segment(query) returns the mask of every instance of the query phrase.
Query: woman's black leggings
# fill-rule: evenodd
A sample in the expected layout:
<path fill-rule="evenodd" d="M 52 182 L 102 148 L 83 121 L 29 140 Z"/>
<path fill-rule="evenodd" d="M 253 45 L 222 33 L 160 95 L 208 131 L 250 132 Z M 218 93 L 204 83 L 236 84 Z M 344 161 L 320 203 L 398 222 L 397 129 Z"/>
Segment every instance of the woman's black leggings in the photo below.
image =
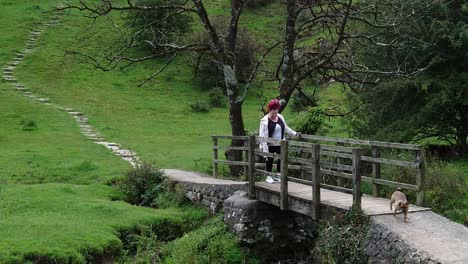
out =
<path fill-rule="evenodd" d="M 281 152 L 281 147 L 279 146 L 268 146 L 269 152 L 271 153 L 275 153 L 280 154 Z M 271 172 L 272 170 L 274 158 L 271 158 L 269 156 L 266 165 L 266 171 L 267 171 Z M 277 172 L 280 172 L 281 170 L 281 161 L 279 158 L 277 161 Z"/>

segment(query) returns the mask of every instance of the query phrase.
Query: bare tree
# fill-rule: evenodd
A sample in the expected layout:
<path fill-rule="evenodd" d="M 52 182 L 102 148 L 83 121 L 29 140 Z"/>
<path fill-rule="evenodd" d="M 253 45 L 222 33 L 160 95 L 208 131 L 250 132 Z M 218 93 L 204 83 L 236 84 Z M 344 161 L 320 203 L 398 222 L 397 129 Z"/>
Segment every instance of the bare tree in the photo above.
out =
<path fill-rule="evenodd" d="M 208 51 L 214 56 L 219 67 L 223 70 L 226 93 L 229 100 L 229 119 L 233 136 L 245 136 L 242 106 L 254 81 L 261 79 L 278 82 L 278 98 L 283 100 L 281 111 L 286 107 L 294 91 L 301 90 L 304 80 L 312 78 L 316 83 L 324 83 L 333 79 L 356 91 L 365 83 L 374 83 L 386 75 L 410 76 L 424 69 L 422 62 L 418 67 L 405 68 L 405 62 L 400 60 L 386 69 L 375 69 L 360 60 L 354 49 L 355 45 L 372 45 L 397 49 L 401 42 L 411 40 L 410 36 L 396 35 L 395 40 L 381 39 L 379 31 L 388 30 L 397 31 L 399 25 L 409 18 L 418 15 L 414 10 L 408 10 L 403 2 L 387 0 L 376 1 L 330 0 L 285 0 L 286 15 L 283 40 L 265 48 L 264 53 L 260 55 L 245 86 L 240 87 L 238 76 L 236 76 L 236 51 L 239 23 L 244 5 L 249 0 L 231 0 L 230 14 L 226 34 L 219 33 L 213 25 L 202 0 L 163 0 L 161 5 L 151 6 L 139 4 L 135 1 L 129 0 L 124 4 L 116 4 L 111 0 L 101 0 L 92 5 L 82 0 L 73 3 L 69 3 L 64 9 L 76 9 L 86 12 L 87 16 L 93 19 L 104 17 L 109 18 L 108 14 L 113 11 L 136 11 L 140 12 L 157 11 L 167 11 L 167 17 L 185 14 L 195 14 L 209 37 L 209 43 L 185 43 L 179 39 L 158 38 L 158 40 L 145 40 L 146 44 L 152 47 L 153 53 L 148 56 L 136 58 L 129 56 L 124 56 L 125 50 L 136 45 L 134 36 L 125 39 L 125 45 L 119 47 L 116 53 L 108 57 L 108 62 L 104 65 L 95 58 L 87 56 L 95 66 L 103 70 L 110 70 L 116 67 L 127 67 L 135 63 L 162 56 L 169 55 L 167 63 L 147 79 L 152 79 L 167 67 L 179 53 L 196 51 L 199 55 L 199 60 Z M 276 48 L 282 50 L 275 72 L 258 74 L 267 56 L 271 55 Z M 232 152 L 227 155 L 230 160 L 238 160 L 241 152 Z M 358 32 L 360 28 L 373 29 L 367 32 Z M 305 39 L 313 41 L 316 45 L 306 45 L 301 43 L 311 43 Z M 232 145 L 238 145 L 242 142 L 232 141 Z M 428 6 L 421 6 L 420 11 Z"/>

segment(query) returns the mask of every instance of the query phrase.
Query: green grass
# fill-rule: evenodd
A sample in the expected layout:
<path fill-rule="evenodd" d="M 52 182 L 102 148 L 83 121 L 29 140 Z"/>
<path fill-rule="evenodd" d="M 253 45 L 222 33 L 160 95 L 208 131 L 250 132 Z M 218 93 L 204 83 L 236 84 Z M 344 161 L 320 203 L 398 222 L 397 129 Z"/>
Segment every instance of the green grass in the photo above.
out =
<path fill-rule="evenodd" d="M 196 170 L 195 160 L 209 162 L 212 157 L 210 136 L 216 134 L 230 134 L 227 108 L 215 109 L 203 114 L 190 112 L 189 103 L 196 100 L 208 100 L 208 95 L 191 79 L 191 69 L 186 65 L 188 59 L 183 57 L 179 59 L 159 77 L 140 88 L 136 87 L 161 65 L 162 61 L 157 60 L 135 66 L 130 69 L 102 72 L 82 63 L 71 56 L 63 56 L 67 50 L 77 50 L 95 53 L 114 40 L 115 35 L 106 21 L 100 20 L 89 30 L 85 30 L 91 21 L 79 14 L 73 13 L 64 19 L 63 23 L 49 30 L 39 38 L 38 48 L 21 64 L 17 71 L 17 77 L 35 92 L 44 95 L 61 104 L 84 112 L 89 118 L 91 124 L 107 138 L 134 150 L 146 160 L 153 161 L 158 166 L 165 168 L 173 167 Z M 258 129 L 258 123 L 262 115 L 258 101 L 253 91 L 243 108 L 244 120 L 247 128 L 252 131 Z"/>
<path fill-rule="evenodd" d="M 117 256 L 123 253 L 123 245 L 118 236 L 119 232 L 132 229 L 141 224 L 160 226 L 168 225 L 179 226 L 181 230 L 187 230 L 207 216 L 203 209 L 175 209 L 157 210 L 129 205 L 121 200 L 121 194 L 110 187 L 98 185 L 40 184 L 38 185 L 10 185 L 2 186 L 0 192 L 0 263 L 10 262 L 23 263 L 27 261 L 43 261 L 59 263 L 85 263 L 97 256 Z"/>
<path fill-rule="evenodd" d="M 13 85 L 1 80 L 0 85 L 0 144 L 2 148 L 0 155 L 0 263 L 25 263 L 29 262 L 66 263 L 88 263 L 98 256 L 110 257 L 123 254 L 123 243 L 119 236 L 122 231 L 137 229 L 141 225 L 152 225 L 156 230 L 166 228 L 177 234 L 177 230 L 189 230 L 207 214 L 201 209 L 180 208 L 159 210 L 133 206 L 120 201 L 122 194 L 115 189 L 101 184 L 121 176 L 130 167 L 128 163 L 115 156 L 108 150 L 87 140 L 81 133 L 76 123 L 71 116 L 53 107 L 41 104 L 20 95 L 15 91 Z M 46 21 L 50 13 L 45 13 L 56 1 L 0 1 L 0 65 L 4 65 L 13 59 L 16 52 L 23 51 L 30 31 L 40 22 Z M 57 69 L 49 69 L 45 72 L 37 68 L 25 69 L 27 78 L 35 74 L 47 74 L 49 79 L 54 79 Z M 38 63 L 48 69 L 48 58 Z M 20 81 L 30 88 L 37 84 Z M 43 48 L 39 45 L 36 50 Z M 15 71 L 17 79 L 19 74 Z"/>
<path fill-rule="evenodd" d="M 161 262 L 169 264 L 188 263 L 256 263 L 258 261 L 250 257 L 245 250 L 239 248 L 235 236 L 229 233 L 220 217 L 214 217 L 207 222 L 200 228 L 192 232 L 188 233 L 181 238 L 169 243 L 162 248 L 162 255 L 164 256 Z"/>
<path fill-rule="evenodd" d="M 35 183 L 56 182 L 86 184 L 99 182 L 103 183 L 119 176 L 130 167 L 128 162 L 122 160 L 103 147 L 88 140 L 81 134 L 78 126 L 71 116 L 53 107 L 40 104 L 28 98 L 23 97 L 10 88 L 0 93 L 0 118 L 2 125 L 0 132 L 0 142 L 2 149 L 0 156 L 2 163 L 0 167 L 0 178 L 2 182 L 17 183 Z M 29 122 L 35 125 L 30 129 L 26 129 L 25 124 Z"/>

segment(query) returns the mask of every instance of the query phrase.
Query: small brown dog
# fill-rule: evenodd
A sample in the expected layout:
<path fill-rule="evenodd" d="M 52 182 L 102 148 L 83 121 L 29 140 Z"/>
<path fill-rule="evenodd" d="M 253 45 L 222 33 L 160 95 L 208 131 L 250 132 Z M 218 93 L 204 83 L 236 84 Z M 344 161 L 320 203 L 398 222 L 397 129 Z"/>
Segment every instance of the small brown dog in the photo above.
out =
<path fill-rule="evenodd" d="M 393 215 L 395 216 L 398 211 L 402 211 L 404 215 L 404 222 L 407 223 L 407 215 L 409 207 L 409 203 L 405 195 L 401 190 L 401 188 L 399 188 L 392 194 L 390 204 L 390 210 L 393 211 Z M 392 204 L 394 208 L 392 210 Z"/>

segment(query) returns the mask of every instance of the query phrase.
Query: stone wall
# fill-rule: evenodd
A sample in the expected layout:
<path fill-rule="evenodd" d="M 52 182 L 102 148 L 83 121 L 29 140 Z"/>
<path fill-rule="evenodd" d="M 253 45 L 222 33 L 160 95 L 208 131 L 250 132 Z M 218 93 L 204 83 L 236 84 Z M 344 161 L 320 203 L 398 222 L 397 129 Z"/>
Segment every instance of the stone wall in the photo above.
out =
<path fill-rule="evenodd" d="M 384 225 L 379 223 L 376 218 L 370 217 L 370 223 L 368 240 L 368 244 L 366 248 L 366 252 L 369 257 L 368 263 L 384 264 L 389 263 L 441 263 L 435 260 L 434 260 L 425 252 L 423 252 L 409 245 L 396 234 L 391 231 Z"/>
<path fill-rule="evenodd" d="M 212 215 L 224 209 L 224 222 L 238 238 L 241 244 L 250 248 L 254 254 L 261 256 L 263 260 L 275 261 L 277 255 L 290 260 L 283 263 L 294 263 L 298 259 L 312 259 L 303 256 L 310 252 L 318 235 L 319 229 L 318 223 L 306 216 L 289 211 L 282 211 L 277 207 L 255 200 L 249 199 L 246 192 L 248 187 L 245 183 L 235 184 L 212 184 L 175 181 L 185 189 L 185 195 L 193 202 L 207 208 Z M 366 252 L 369 258 L 367 263 L 442 263 L 436 259 L 432 259 L 430 255 L 410 244 L 399 235 L 404 230 L 390 228 L 386 222 L 380 219 L 385 216 L 370 217 L 370 222 Z"/>
<path fill-rule="evenodd" d="M 194 203 L 201 205 L 205 207 L 209 210 L 210 214 L 214 214 L 220 212 L 223 208 L 223 204 L 226 199 L 233 195 L 236 191 L 241 190 L 246 191 L 248 186 L 244 183 L 238 184 L 211 184 L 201 183 L 183 182 L 181 181 L 177 183 L 184 187 L 186 192 L 186 196 Z"/>
<path fill-rule="evenodd" d="M 238 191 L 224 202 L 224 221 L 231 230 L 238 238 L 242 245 L 250 247 L 257 256 L 261 256 L 263 260 L 277 260 L 278 257 L 285 258 L 296 258 L 309 253 L 318 234 L 318 224 L 309 217 L 289 211 L 282 211 L 277 207 L 255 200 L 249 199 L 246 192 L 242 191 Z"/>

